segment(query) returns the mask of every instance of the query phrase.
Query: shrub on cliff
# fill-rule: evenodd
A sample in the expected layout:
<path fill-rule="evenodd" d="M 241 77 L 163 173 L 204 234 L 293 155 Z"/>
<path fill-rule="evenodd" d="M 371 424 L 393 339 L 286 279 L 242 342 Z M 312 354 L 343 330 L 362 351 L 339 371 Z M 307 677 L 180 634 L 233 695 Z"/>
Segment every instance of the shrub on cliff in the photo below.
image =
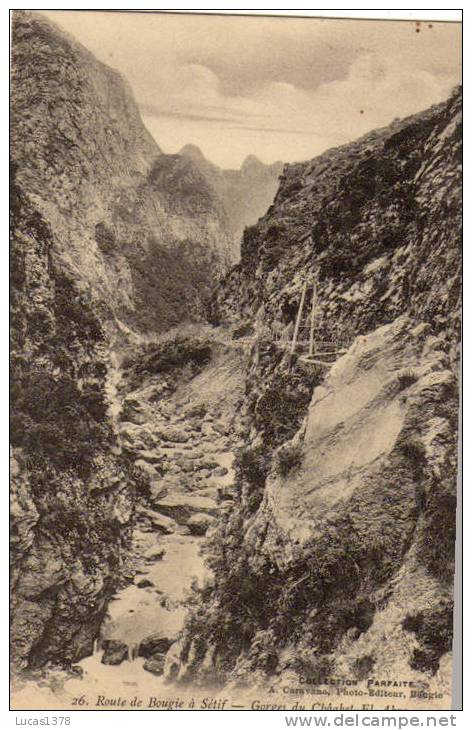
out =
<path fill-rule="evenodd" d="M 251 483 L 256 487 L 264 487 L 266 478 L 270 467 L 270 457 L 261 445 L 242 449 L 237 453 L 234 463 L 234 469 L 236 473 L 236 478 L 241 481 L 243 480 Z"/>
<path fill-rule="evenodd" d="M 270 469 L 271 459 L 270 453 L 262 446 L 257 446 L 241 449 L 236 455 L 233 466 L 236 476 L 236 482 L 241 492 L 244 488 L 246 506 L 250 512 L 255 512 L 258 508 L 262 499 L 266 479 Z"/>
<path fill-rule="evenodd" d="M 280 476 L 285 477 L 289 475 L 293 471 L 297 469 L 301 466 L 303 458 L 303 449 L 301 444 L 288 443 L 284 445 L 277 451 L 276 466 L 276 471 Z"/>
<path fill-rule="evenodd" d="M 268 381 L 266 386 L 255 407 L 255 419 L 256 427 L 262 432 L 265 443 L 272 448 L 292 438 L 299 428 L 305 414 L 312 395 L 314 385 L 317 380 L 317 376 L 305 375 L 301 373 L 291 373 L 281 370 L 274 373 Z"/>
<path fill-rule="evenodd" d="M 116 252 L 116 239 L 114 231 L 110 228 L 102 221 L 95 225 L 95 239 L 99 248 L 104 255 L 109 255 Z"/>
<path fill-rule="evenodd" d="M 438 669 L 441 656 L 452 649 L 453 629 L 453 601 L 443 601 L 437 606 L 413 615 L 407 615 L 403 622 L 402 626 L 405 630 L 415 634 L 419 645 L 414 651 L 410 659 L 410 666 L 415 670 L 434 674 Z"/>
<path fill-rule="evenodd" d="M 128 356 L 122 365 L 126 372 L 130 387 L 138 386 L 146 375 L 167 375 L 176 380 L 183 368 L 188 368 L 191 375 L 195 375 L 211 360 L 211 345 L 209 341 L 197 338 L 176 335 L 173 339 L 169 339 L 162 342 L 148 344 Z"/>

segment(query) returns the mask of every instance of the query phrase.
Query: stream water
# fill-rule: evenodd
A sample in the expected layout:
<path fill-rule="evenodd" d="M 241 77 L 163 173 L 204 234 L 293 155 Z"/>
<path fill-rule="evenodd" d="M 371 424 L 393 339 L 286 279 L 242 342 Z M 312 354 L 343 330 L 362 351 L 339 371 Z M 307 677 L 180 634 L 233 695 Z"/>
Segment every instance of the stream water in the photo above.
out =
<path fill-rule="evenodd" d="M 122 641 L 129 646 L 129 657 L 116 667 L 102 663 L 103 652 L 99 643 L 94 654 L 81 661 L 82 677 L 69 679 L 63 688 L 69 695 L 92 698 L 110 694 L 111 687 L 114 695 L 131 696 L 133 687 L 140 696 L 174 693 L 162 676 L 156 676 L 144 670 L 145 659 L 136 655 L 140 641 L 156 631 L 165 636 L 175 636 L 183 626 L 186 613 L 185 600 L 194 577 L 201 584 L 208 573 L 200 553 L 202 538 L 190 536 L 168 535 L 159 538 L 159 546 L 166 550 L 163 558 L 150 565 L 139 574 L 139 579 L 147 579 L 157 587 L 138 588 L 136 584 L 129 585 L 119 592 L 110 603 L 108 616 L 102 627 L 102 637 Z M 137 534 L 136 539 L 142 538 L 143 546 L 147 543 L 148 534 Z"/>
<path fill-rule="evenodd" d="M 237 362 L 233 352 L 216 355 L 214 363 L 169 398 L 155 403 L 153 381 L 128 396 L 132 406 L 125 410 L 120 396 L 121 374 L 118 361 L 114 361 L 107 388 L 111 419 L 121 434 L 123 446 L 135 454 L 135 463 L 143 465 L 155 488 L 146 502 L 138 505 L 128 568 L 125 572 L 127 580 L 111 599 L 93 653 L 78 663 L 75 674 L 48 668 L 31 678 L 19 677 L 12 691 L 12 705 L 23 708 L 46 707 L 52 709 L 95 708 L 98 697 L 148 696 L 175 697 L 178 688 L 160 675 L 145 668 L 146 659 L 137 655 L 140 643 L 152 635 L 163 637 L 169 645 L 176 640 L 184 624 L 192 585 L 196 581 L 200 586 L 211 577 L 200 552 L 205 532 L 228 502 L 234 481 L 233 450 L 240 445 L 232 429 L 237 400 L 242 397 L 244 368 Z M 109 639 L 127 646 L 127 656 L 117 664 L 104 663 L 104 643 Z"/>
<path fill-rule="evenodd" d="M 176 688 L 163 677 L 144 670 L 145 659 L 137 655 L 140 641 L 155 633 L 167 637 L 176 638 L 184 623 L 187 610 L 187 600 L 192 583 L 196 580 L 200 586 L 211 576 L 200 553 L 204 536 L 176 533 L 165 535 L 157 531 L 142 530 L 138 522 L 133 537 L 133 553 L 138 556 L 134 581 L 117 592 L 109 603 L 107 615 L 102 625 L 100 638 L 95 642 L 94 653 L 78 663 L 81 675 L 72 676 L 53 670 L 40 680 L 21 682 L 14 692 L 13 703 L 22 708 L 40 706 L 52 708 L 101 708 L 100 702 L 119 697 L 176 697 Z M 104 664 L 101 643 L 108 638 L 128 645 L 128 657 L 118 665 Z M 233 454 L 229 451 L 211 454 L 216 462 L 227 469 L 227 473 L 214 479 L 220 488 L 232 484 L 234 475 L 232 468 Z M 138 586 L 144 580 L 145 587 Z"/>

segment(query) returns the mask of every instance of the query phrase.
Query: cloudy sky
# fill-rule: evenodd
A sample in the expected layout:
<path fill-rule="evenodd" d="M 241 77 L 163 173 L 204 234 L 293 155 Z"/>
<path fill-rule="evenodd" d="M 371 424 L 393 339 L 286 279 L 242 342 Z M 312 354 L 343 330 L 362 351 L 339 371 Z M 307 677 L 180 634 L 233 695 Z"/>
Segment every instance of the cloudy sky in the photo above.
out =
<path fill-rule="evenodd" d="M 352 140 L 369 130 L 425 108 L 446 98 L 452 87 L 461 80 L 461 28 L 459 24 L 316 19 L 239 17 L 171 14 L 70 11 L 44 11 L 102 60 L 122 72 L 130 82 L 147 127 L 165 152 L 176 152 L 186 143 L 197 144 L 208 158 L 223 167 L 237 167 L 248 154 L 256 154 L 264 162 L 306 160 L 330 147 Z"/>

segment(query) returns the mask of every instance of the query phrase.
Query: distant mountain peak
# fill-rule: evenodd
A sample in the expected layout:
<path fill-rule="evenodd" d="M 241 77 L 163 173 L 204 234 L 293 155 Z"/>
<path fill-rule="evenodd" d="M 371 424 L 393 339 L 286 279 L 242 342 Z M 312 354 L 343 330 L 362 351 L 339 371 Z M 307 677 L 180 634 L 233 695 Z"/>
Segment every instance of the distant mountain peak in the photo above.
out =
<path fill-rule="evenodd" d="M 264 164 L 256 155 L 252 154 L 247 155 L 239 169 L 223 169 L 208 160 L 197 145 L 189 143 L 183 146 L 178 155 L 194 165 L 201 173 L 208 184 L 216 193 L 226 214 L 234 244 L 235 257 L 239 257 L 240 241 L 245 227 L 254 224 L 262 216 L 273 201 L 278 187 L 278 179 L 283 167 L 283 163 Z M 167 164 L 163 158 L 154 168 L 159 171 L 162 165 Z"/>
<path fill-rule="evenodd" d="M 206 159 L 203 153 L 200 148 L 196 145 L 192 144 L 185 144 L 179 152 L 178 154 L 196 160 L 202 160 Z"/>
<path fill-rule="evenodd" d="M 266 167 L 256 155 L 250 153 L 244 160 L 241 166 L 241 171 L 243 172 L 246 170 L 254 168 L 262 168 Z"/>
<path fill-rule="evenodd" d="M 244 160 L 241 166 L 240 170 L 243 175 L 257 175 L 271 173 L 279 174 L 283 168 L 283 164 L 280 160 L 273 163 L 266 164 L 259 159 L 256 155 L 250 153 Z"/>

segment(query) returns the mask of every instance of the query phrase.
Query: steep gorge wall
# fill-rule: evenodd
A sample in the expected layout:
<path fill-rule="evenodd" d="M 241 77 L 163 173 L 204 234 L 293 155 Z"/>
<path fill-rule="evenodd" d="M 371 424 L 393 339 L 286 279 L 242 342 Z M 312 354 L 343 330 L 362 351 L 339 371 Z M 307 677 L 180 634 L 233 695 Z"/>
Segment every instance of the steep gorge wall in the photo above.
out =
<path fill-rule="evenodd" d="M 241 414 L 248 423 L 245 448 L 237 459 L 239 497 L 235 507 L 208 540 L 207 557 L 216 574 L 213 589 L 201 595 L 182 643 L 180 678 L 214 682 L 265 682 L 276 688 L 307 676 L 314 685 L 329 678 L 408 677 L 449 692 L 454 557 L 459 345 L 460 341 L 461 141 L 461 94 L 457 89 L 447 102 L 303 164 L 287 166 L 273 205 L 259 223 L 245 232 L 241 261 L 220 285 L 209 311 L 214 322 L 225 322 L 239 331 L 254 329 L 258 335 L 246 383 L 246 398 Z M 273 346 L 273 333 L 294 323 L 304 280 L 317 285 L 316 340 L 346 340 L 350 349 L 329 369 L 306 364 Z M 305 307 L 310 309 L 311 287 Z"/>
<path fill-rule="evenodd" d="M 205 295 L 230 262 L 231 248 L 226 219 L 219 200 L 192 162 L 177 155 L 164 155 L 145 128 L 129 87 L 119 73 L 101 63 L 76 41 L 38 13 L 20 11 L 13 13 L 11 81 L 11 155 L 17 170 L 17 182 L 51 226 L 57 237 L 57 247 L 63 262 L 85 289 L 93 290 L 101 304 L 101 316 L 140 330 L 163 330 L 177 323 L 185 316 L 198 313 Z"/>
<path fill-rule="evenodd" d="M 34 667 L 48 660 L 68 663 L 89 653 L 114 586 L 131 518 L 134 486 L 132 473 L 120 452 L 108 413 L 106 386 L 108 371 L 106 333 L 92 303 L 54 257 L 56 240 L 48 224 L 12 180 L 11 217 L 11 436 L 12 440 L 11 485 L 11 658 L 15 668 Z"/>
<path fill-rule="evenodd" d="M 117 585 L 122 555 L 126 550 L 133 517 L 134 490 L 139 478 L 125 457 L 114 428 L 109 398 L 111 370 L 110 346 L 117 335 L 161 331 L 198 312 L 212 281 L 228 267 L 230 242 L 220 204 L 193 164 L 177 155 L 163 155 L 143 125 L 130 91 L 118 73 L 102 64 L 74 40 L 36 12 L 14 11 L 12 26 L 11 109 L 11 329 L 12 547 L 11 551 L 12 659 L 14 668 L 34 668 L 49 661 L 68 664 L 90 653 L 109 599 Z"/>

